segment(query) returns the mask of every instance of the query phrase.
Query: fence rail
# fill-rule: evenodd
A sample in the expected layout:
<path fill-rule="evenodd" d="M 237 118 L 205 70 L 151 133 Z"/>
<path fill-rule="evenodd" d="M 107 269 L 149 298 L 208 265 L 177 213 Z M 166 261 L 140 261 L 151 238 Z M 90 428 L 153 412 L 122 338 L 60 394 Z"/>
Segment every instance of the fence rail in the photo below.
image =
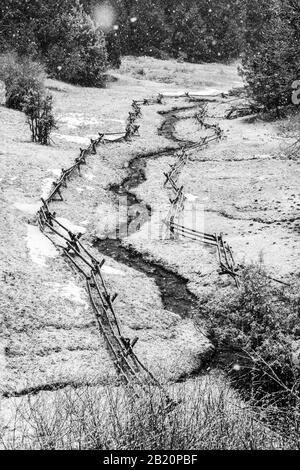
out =
<path fill-rule="evenodd" d="M 98 327 L 105 341 L 106 346 L 121 379 L 132 391 L 133 395 L 137 397 L 149 390 L 149 386 L 154 385 L 159 387 L 165 392 L 166 406 L 169 407 L 173 404 L 161 384 L 136 355 L 133 349 L 138 340 L 137 336 L 133 340 L 123 336 L 114 305 L 118 293 L 110 294 L 101 270 L 105 261 L 104 259 L 100 261 L 93 256 L 88 249 L 81 241 L 82 233 L 74 233 L 58 220 L 55 212 L 51 212 L 50 205 L 53 201 L 63 201 L 62 191 L 67 185 L 72 176 L 80 173 L 82 165 L 86 164 L 86 157 L 97 154 L 97 147 L 101 144 L 129 140 L 138 133 L 139 126 L 135 124 L 136 120 L 142 116 L 141 107 L 135 100 L 132 104 L 132 111 L 129 113 L 125 133 L 100 133 L 96 140 L 91 139 L 90 145 L 84 149 L 80 148 L 80 154 L 68 169 L 62 169 L 59 178 L 53 182 L 53 186 L 47 198 L 42 199 L 42 204 L 36 215 L 38 224 L 42 232 L 61 252 L 73 268 L 85 279 L 86 287 Z M 155 99 L 150 102 L 161 103 L 160 95 Z M 111 141 L 104 136 L 116 136 Z"/>
<path fill-rule="evenodd" d="M 63 201 L 62 189 L 67 187 L 69 181 L 76 173 L 80 175 L 82 166 L 87 164 L 87 157 L 97 154 L 97 147 L 101 144 L 105 144 L 129 141 L 135 136 L 139 136 L 139 127 L 135 122 L 142 116 L 141 105 L 162 104 L 164 96 L 160 94 L 157 98 L 147 99 L 132 102 L 132 111 L 129 112 L 125 131 L 121 133 L 99 133 L 97 139 L 91 139 L 90 145 L 84 149 L 80 148 L 80 154 L 75 160 L 72 166 L 67 169 L 62 169 L 60 177 L 55 181 L 48 197 L 42 200 L 42 205 L 37 214 L 38 225 L 44 234 L 62 253 L 77 272 L 85 278 L 86 286 L 98 327 L 105 340 L 106 345 L 117 371 L 122 379 L 132 390 L 135 396 L 139 395 L 138 389 L 146 391 L 149 385 L 156 385 L 163 389 L 161 384 L 138 358 L 132 349 L 139 338 L 131 339 L 123 337 L 113 304 L 118 294 L 110 295 L 101 271 L 104 261 L 97 260 L 89 251 L 80 240 L 82 233 L 73 233 L 58 220 L 55 213 L 50 211 L 49 205 L 55 201 Z M 172 201 L 173 214 L 171 219 L 173 220 L 184 205 L 183 187 L 178 188 L 176 181 L 180 171 L 187 164 L 188 156 L 186 149 L 182 149 L 177 155 L 177 161 L 171 167 L 166 183 L 171 184 L 175 193 L 175 197 Z M 206 146 L 208 142 L 220 136 L 214 135 L 203 139 L 199 143 L 190 145 L 189 150 Z M 167 407 L 171 405 L 171 401 L 165 391 Z"/>
<path fill-rule="evenodd" d="M 232 250 L 227 243 L 223 241 L 222 235 L 210 234 L 198 231 L 182 225 L 176 222 L 180 214 L 184 209 L 185 197 L 183 191 L 184 187 L 178 185 L 178 180 L 180 173 L 189 160 L 188 151 L 192 149 L 204 149 L 210 142 L 222 140 L 224 134 L 218 123 L 214 124 L 206 123 L 204 119 L 207 111 L 206 107 L 202 107 L 201 112 L 194 116 L 200 126 L 206 130 L 212 130 L 213 134 L 202 138 L 199 143 L 191 144 L 181 149 L 180 153 L 177 153 L 175 163 L 171 165 L 168 173 L 164 173 L 165 178 L 164 187 L 170 189 L 174 198 L 169 198 L 171 206 L 166 218 L 165 223 L 169 231 L 171 240 L 179 236 L 201 243 L 216 246 L 218 254 L 220 269 L 220 275 L 227 274 L 234 279 L 236 286 L 239 287 L 238 270 L 234 260 Z"/>
<path fill-rule="evenodd" d="M 151 372 L 139 359 L 133 349 L 138 340 L 137 336 L 132 339 L 123 336 L 114 304 L 119 293 L 110 294 L 102 272 L 102 268 L 105 260 L 98 261 L 81 241 L 82 234 L 72 232 L 57 219 L 56 213 L 50 211 L 50 204 L 55 201 L 63 201 L 63 189 L 67 187 L 69 181 L 76 173 L 80 175 L 81 167 L 87 163 L 87 157 L 96 154 L 99 145 L 129 141 L 135 136 L 139 136 L 139 127 L 135 122 L 142 116 L 141 105 L 163 104 L 164 95 L 160 94 L 155 98 L 132 101 L 132 110 L 128 115 L 125 131 L 118 133 L 99 133 L 97 139 L 91 139 L 89 146 L 84 149 L 80 148 L 79 155 L 68 169 L 62 169 L 59 178 L 54 182 L 48 197 L 42 200 L 42 204 L 36 215 L 38 224 L 42 232 L 61 252 L 73 268 L 85 279 L 86 287 L 98 327 L 105 341 L 106 346 L 121 379 L 129 388 L 136 397 L 147 391 L 151 385 L 160 387 L 164 391 L 166 408 L 171 409 L 176 403 L 172 402 L 164 388 Z M 222 235 L 204 233 L 181 225 L 175 221 L 184 207 L 185 198 L 183 186 L 178 186 L 178 180 L 180 173 L 189 160 L 189 152 L 197 149 L 201 150 L 211 142 L 221 140 L 224 134 L 218 124 L 209 124 L 204 121 L 204 111 L 195 116 L 202 128 L 213 130 L 212 134 L 203 138 L 199 142 L 185 146 L 175 153 L 176 160 L 170 167 L 169 173 L 164 173 L 165 179 L 164 186 L 173 192 L 170 198 L 170 209 L 165 222 L 172 238 L 179 236 L 202 243 L 216 246 L 220 265 L 220 275 L 226 274 L 232 277 L 238 288 L 240 282 L 231 247 L 224 241 Z M 192 94 L 186 93 L 182 96 L 192 100 Z"/>

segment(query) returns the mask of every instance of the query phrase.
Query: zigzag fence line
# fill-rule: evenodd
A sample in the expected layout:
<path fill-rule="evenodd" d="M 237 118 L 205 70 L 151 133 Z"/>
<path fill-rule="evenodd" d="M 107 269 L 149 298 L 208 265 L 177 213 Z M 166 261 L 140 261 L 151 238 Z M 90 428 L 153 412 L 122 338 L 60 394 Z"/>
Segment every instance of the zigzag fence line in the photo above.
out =
<path fill-rule="evenodd" d="M 99 137 L 91 142 L 87 148 L 81 149 L 79 157 L 75 158 L 74 164 L 68 169 L 63 169 L 59 178 L 55 181 L 48 197 L 42 200 L 42 205 L 36 214 L 38 225 L 43 233 L 61 252 L 73 267 L 77 273 L 84 277 L 88 294 L 94 311 L 98 327 L 105 341 L 106 346 L 121 379 L 131 390 L 134 397 L 140 397 L 141 393 L 149 391 L 149 386 L 157 386 L 164 392 L 167 408 L 171 410 L 175 403 L 171 401 L 168 395 L 161 384 L 139 359 L 133 349 L 139 337 L 135 337 L 132 341 L 123 336 L 115 310 L 114 303 L 118 294 L 110 295 L 101 270 L 105 260 L 100 261 L 93 256 L 81 241 L 82 233 L 75 234 L 58 220 L 55 212 L 51 212 L 49 206 L 53 201 L 63 201 L 62 189 L 66 187 L 70 179 L 76 172 L 80 174 L 82 166 L 86 164 L 86 158 L 97 153 L 97 147 L 101 144 L 124 141 L 130 141 L 133 136 L 138 135 L 139 126 L 135 125 L 136 120 L 142 116 L 140 105 L 134 100 L 132 106 L 133 111 L 129 113 L 125 133 L 99 133 Z M 161 103 L 163 98 L 159 95 L 157 99 L 148 100 L 142 104 Z M 112 141 L 104 136 L 116 136 Z"/>
<path fill-rule="evenodd" d="M 163 95 L 159 94 L 157 98 L 145 99 L 140 101 L 134 100 L 132 104 L 132 110 L 128 115 L 125 133 L 99 133 L 98 139 L 91 139 L 90 145 L 84 149 L 80 148 L 80 155 L 76 157 L 73 165 L 67 169 L 62 169 L 61 174 L 57 181 L 53 182 L 53 186 L 47 198 L 42 200 L 42 205 L 37 214 L 37 219 L 40 229 L 44 234 L 62 253 L 79 274 L 85 278 L 87 291 L 94 311 L 98 327 L 104 338 L 109 352 L 116 368 L 123 382 L 131 388 L 135 396 L 139 396 L 136 386 L 145 392 L 150 385 L 158 386 L 163 389 L 160 383 L 138 358 L 132 349 L 139 338 L 131 340 L 122 335 L 120 327 L 113 304 L 118 294 L 110 295 L 101 272 L 104 261 L 97 260 L 81 242 L 81 233 L 74 234 L 58 220 L 55 212 L 51 212 L 49 206 L 53 201 L 63 201 L 62 191 L 76 172 L 80 175 L 82 166 L 86 164 L 87 157 L 96 154 L 98 145 L 127 141 L 131 141 L 132 137 L 139 135 L 139 127 L 135 121 L 142 116 L 141 105 L 163 104 Z M 188 158 L 186 151 L 182 150 L 179 163 L 175 164 L 174 171 L 170 179 L 186 164 Z M 189 146 L 189 150 L 205 146 L 210 139 L 206 137 L 196 144 Z M 177 206 L 183 205 L 183 194 L 181 189 L 175 197 Z M 171 400 L 165 392 L 167 406 L 172 406 Z"/>
<path fill-rule="evenodd" d="M 134 122 L 142 116 L 141 105 L 162 104 L 164 95 L 160 95 L 156 98 L 133 101 L 132 110 L 128 116 L 125 133 L 100 133 L 97 139 L 91 139 L 90 145 L 84 149 L 80 149 L 80 154 L 69 169 L 62 169 L 59 179 L 53 183 L 53 187 L 48 197 L 42 200 L 42 205 L 37 213 L 37 221 L 40 229 L 62 253 L 78 274 L 84 277 L 88 294 L 93 308 L 98 327 L 105 341 L 106 346 L 121 379 L 130 389 L 134 397 L 140 397 L 142 393 L 149 391 L 149 386 L 157 386 L 164 392 L 166 407 L 170 412 L 177 403 L 171 400 L 161 384 L 139 359 L 133 350 L 138 338 L 136 337 L 132 340 L 123 336 L 115 310 L 114 303 L 118 294 L 110 295 L 101 270 L 105 260 L 98 261 L 89 251 L 80 240 L 82 235 L 73 233 L 58 220 L 55 212 L 51 212 L 49 206 L 54 201 L 63 201 L 62 191 L 77 171 L 80 175 L 82 165 L 86 165 L 86 158 L 97 153 L 97 147 L 101 144 L 106 144 L 127 141 L 131 141 L 132 137 L 139 135 L 139 126 Z M 203 122 L 204 112 L 196 117 L 201 126 L 214 129 L 213 135 L 205 137 L 198 143 L 192 144 L 182 149 L 177 156 L 177 160 L 171 167 L 170 172 L 166 176 L 166 186 L 168 183 L 175 194 L 175 199 L 171 201 L 171 211 L 168 222 L 171 234 L 179 234 L 189 239 L 217 246 L 218 253 L 221 270 L 220 274 L 228 274 L 234 278 L 237 286 L 239 286 L 239 280 L 231 248 L 223 240 L 222 235 L 214 235 L 198 232 L 180 225 L 175 222 L 177 216 L 184 206 L 184 200 L 183 187 L 177 187 L 177 181 L 181 170 L 188 163 L 188 150 L 203 149 L 211 142 L 222 138 L 222 132 L 219 126 L 209 125 Z M 184 94 L 188 99 L 194 100 L 190 93 Z M 195 97 L 197 101 L 203 99 Z"/>
<path fill-rule="evenodd" d="M 177 154 L 177 159 L 173 165 L 170 165 L 170 169 L 168 173 L 163 173 L 166 179 L 164 185 L 170 189 L 175 197 L 169 199 L 171 206 L 166 218 L 165 223 L 169 230 L 171 240 L 176 236 L 180 236 L 201 243 L 216 246 L 217 249 L 220 268 L 219 275 L 227 274 L 233 278 L 237 287 L 240 286 L 238 275 L 238 269 L 235 263 L 231 247 L 224 241 L 222 235 L 204 233 L 184 226 L 176 222 L 180 214 L 184 209 L 185 197 L 183 192 L 184 186 L 178 186 L 178 179 L 181 171 L 188 161 L 188 156 L 187 151 L 195 148 L 202 149 L 206 147 L 210 142 L 222 140 L 223 132 L 218 124 L 213 124 L 205 123 L 204 119 L 206 108 L 203 108 L 200 113 L 194 116 L 204 130 L 213 129 L 213 134 L 202 138 L 201 142 L 193 144 L 181 149 L 181 152 Z"/>
<path fill-rule="evenodd" d="M 254 104 L 250 104 L 242 106 L 231 106 L 231 107 L 227 112 L 225 116 L 225 119 L 231 120 L 251 115 L 260 113 L 264 110 L 263 106 L 259 106 Z"/>
<path fill-rule="evenodd" d="M 168 173 L 164 173 L 165 179 L 164 186 L 172 190 L 175 199 L 169 198 L 171 206 L 169 211 L 165 220 L 165 224 L 168 228 L 171 240 L 179 236 L 201 243 L 216 246 L 220 268 L 219 275 L 229 275 L 234 281 L 238 289 L 240 286 L 239 269 L 235 262 L 231 246 L 223 239 L 223 234 L 209 234 L 192 229 L 179 224 L 176 221 L 184 208 L 185 197 L 183 192 L 184 187 L 177 184 L 180 173 L 188 161 L 188 151 L 197 149 L 201 150 L 207 147 L 210 142 L 221 140 L 224 135 L 223 131 L 218 124 L 214 124 L 206 123 L 204 119 L 207 113 L 207 106 L 203 105 L 200 112 L 196 113 L 194 117 L 204 130 L 213 129 L 213 134 L 202 138 L 199 142 L 181 147 L 180 152 L 176 155 L 177 159 L 173 165 L 170 165 L 170 169 Z M 230 114 L 225 116 L 226 119 L 231 119 L 245 115 L 251 114 L 261 111 L 254 106 L 249 105 L 241 109 L 237 107 L 232 107 L 232 112 L 238 114 L 232 118 Z M 290 286 L 290 284 L 270 276 L 266 276 L 271 280 L 285 286 Z M 182 96 L 190 97 L 189 92 Z M 203 101 L 200 98 L 195 101 Z M 221 94 L 222 97 L 226 96 Z"/>
<path fill-rule="evenodd" d="M 130 389 L 134 396 L 138 397 L 149 390 L 149 386 L 157 386 L 163 391 L 166 401 L 166 409 L 171 410 L 176 404 L 169 397 L 161 384 L 139 359 L 133 350 L 138 338 L 131 340 L 123 336 L 114 306 L 118 293 L 110 294 L 101 271 L 105 260 L 98 261 L 81 241 L 81 233 L 74 234 L 58 220 L 55 212 L 51 212 L 49 205 L 53 202 L 63 200 L 62 191 L 76 172 L 80 175 L 81 167 L 86 164 L 87 157 L 96 154 L 98 145 L 128 141 L 139 134 L 139 127 L 135 121 L 142 116 L 141 105 L 163 104 L 164 95 L 160 94 L 155 98 L 132 101 L 132 109 L 129 113 L 124 133 L 99 133 L 98 138 L 92 139 L 88 147 L 80 150 L 79 156 L 75 158 L 74 164 L 68 169 L 62 169 L 60 177 L 55 181 L 48 197 L 42 200 L 42 205 L 36 215 L 39 228 L 50 241 L 60 250 L 77 273 L 84 277 L 88 294 L 93 308 L 98 327 L 103 336 L 108 350 L 117 371 L 121 379 Z M 202 138 L 199 142 L 182 147 L 176 154 L 177 158 L 174 164 L 170 166 L 170 171 L 164 174 L 166 178 L 165 185 L 173 191 L 174 199 L 170 199 L 171 206 L 166 222 L 172 239 L 177 234 L 189 239 L 217 247 L 220 267 L 220 274 L 227 274 L 231 276 L 239 288 L 239 281 L 237 269 L 231 248 L 223 239 L 222 235 L 203 233 L 183 226 L 175 221 L 184 206 L 185 197 L 183 191 L 183 186 L 179 187 L 178 182 L 179 175 L 189 158 L 189 151 L 206 148 L 211 141 L 218 141 L 224 136 L 220 126 L 204 123 L 204 111 L 195 116 L 202 127 L 213 130 L 213 134 Z M 193 98 L 191 94 L 186 93 L 181 97 Z M 195 100 L 204 100 L 198 95 Z"/>

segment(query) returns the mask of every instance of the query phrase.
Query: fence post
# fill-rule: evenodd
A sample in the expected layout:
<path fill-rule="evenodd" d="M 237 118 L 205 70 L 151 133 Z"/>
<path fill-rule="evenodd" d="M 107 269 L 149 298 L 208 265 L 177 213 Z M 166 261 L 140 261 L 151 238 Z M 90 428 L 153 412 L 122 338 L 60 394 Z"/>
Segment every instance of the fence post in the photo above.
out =
<path fill-rule="evenodd" d="M 174 224 L 173 226 L 174 222 L 174 216 L 171 216 L 170 219 L 170 239 L 173 240 L 175 239 L 175 235 Z"/>

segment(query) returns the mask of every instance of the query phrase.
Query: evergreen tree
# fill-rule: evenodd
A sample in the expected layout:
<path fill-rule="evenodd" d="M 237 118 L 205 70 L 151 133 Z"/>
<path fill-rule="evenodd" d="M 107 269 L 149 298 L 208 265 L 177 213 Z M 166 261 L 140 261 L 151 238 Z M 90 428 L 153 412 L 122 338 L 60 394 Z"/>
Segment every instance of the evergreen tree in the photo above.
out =
<path fill-rule="evenodd" d="M 1 0 L 0 17 L 0 29 L 1 33 L 0 42 L 0 52 L 6 52 L 14 49 L 19 55 L 29 55 L 33 56 L 37 54 L 38 44 L 37 46 L 35 35 L 35 23 L 36 13 L 39 7 L 37 0 L 30 1 L 28 0 Z"/>
<path fill-rule="evenodd" d="M 243 25 L 242 4 L 240 0 L 204 0 L 200 2 L 194 0 L 181 3 L 171 14 L 174 33 L 173 34 L 173 46 L 175 54 L 185 53 L 188 60 L 193 62 L 225 60 L 237 57 L 241 51 L 243 32 Z"/>
<path fill-rule="evenodd" d="M 38 59 L 45 63 L 48 71 L 52 76 L 76 83 L 87 85 L 102 86 L 104 82 L 104 74 L 107 60 L 104 35 L 94 24 L 89 15 L 85 13 L 79 0 L 34 0 L 1 0 L 0 28 L 3 32 L 0 45 L 0 51 L 14 50 L 21 56 L 28 55 L 34 59 Z"/>
<path fill-rule="evenodd" d="M 118 34 L 122 54 L 144 54 L 160 56 L 166 53 L 177 57 L 182 55 L 192 61 L 198 62 L 202 61 L 225 60 L 237 57 L 241 50 L 243 30 L 243 0 L 235 0 L 183 0 L 179 1 L 171 0 L 120 0 L 110 0 L 110 4 L 115 8 L 117 14 Z M 85 0 L 86 7 L 90 11 L 94 0 Z"/>
<path fill-rule="evenodd" d="M 112 30 L 107 33 L 105 37 L 106 44 L 107 58 L 109 65 L 114 68 L 119 68 L 121 65 L 121 51 L 120 44 L 119 35 L 117 31 Z"/>
<path fill-rule="evenodd" d="M 103 86 L 105 81 L 104 73 L 107 65 L 107 56 L 105 46 L 105 40 L 103 32 L 98 28 L 96 28 L 91 18 L 84 12 L 82 7 L 78 1 L 69 11 L 64 12 L 51 24 L 45 22 L 40 30 L 39 39 L 46 38 L 43 45 L 43 53 L 45 62 L 49 71 L 53 76 L 63 80 L 83 85 L 94 86 Z"/>
<path fill-rule="evenodd" d="M 248 28 L 246 34 L 247 41 L 243 61 L 242 74 L 246 81 L 249 95 L 253 100 L 262 105 L 267 110 L 276 110 L 279 117 L 283 108 L 291 103 L 292 89 L 292 82 L 300 78 L 300 60 L 299 53 L 300 39 L 299 16 L 298 5 L 291 0 L 270 0 L 269 2 L 259 6 L 263 11 L 259 12 L 260 18 L 268 19 L 262 23 L 260 32 L 248 27 L 251 22 L 247 22 Z"/>

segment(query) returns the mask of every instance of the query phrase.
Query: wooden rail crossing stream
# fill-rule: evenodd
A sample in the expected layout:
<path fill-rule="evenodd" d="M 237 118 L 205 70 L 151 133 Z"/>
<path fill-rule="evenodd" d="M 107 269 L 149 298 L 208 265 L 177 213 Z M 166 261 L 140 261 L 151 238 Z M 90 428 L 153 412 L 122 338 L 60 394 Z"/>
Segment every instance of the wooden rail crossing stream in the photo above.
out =
<path fill-rule="evenodd" d="M 42 204 L 37 213 L 37 222 L 44 235 L 48 237 L 75 270 L 85 279 L 86 287 L 100 333 L 101 333 L 120 379 L 134 396 L 138 397 L 149 391 L 149 387 L 159 387 L 165 395 L 165 406 L 171 409 L 174 405 L 162 385 L 139 359 L 133 350 L 138 338 L 125 338 L 120 327 L 119 315 L 116 311 L 115 304 L 118 293 L 110 293 L 104 278 L 102 268 L 105 260 L 99 260 L 95 258 L 81 240 L 82 234 L 72 232 L 59 221 L 55 212 L 51 212 L 51 202 L 63 200 L 63 190 L 74 177 L 81 172 L 82 166 L 87 164 L 87 157 L 97 154 L 98 146 L 117 142 L 130 141 L 134 137 L 139 135 L 139 127 L 136 123 L 142 116 L 141 106 L 148 106 L 154 104 L 163 104 L 164 96 L 160 93 L 157 97 L 133 102 L 124 133 L 100 133 L 96 139 L 91 139 L 90 145 L 84 149 L 80 148 L 79 156 L 75 158 L 73 165 L 67 169 L 62 169 L 60 177 L 54 182 L 50 193 L 46 199 L 42 199 Z M 203 149 L 212 142 L 222 140 L 223 134 L 219 126 L 205 123 L 204 103 L 202 110 L 195 117 L 201 127 L 208 131 L 208 135 L 194 143 L 190 143 L 174 151 L 175 162 L 165 174 L 165 187 L 171 192 L 170 199 L 170 210 L 165 221 L 172 239 L 182 237 L 194 241 L 215 246 L 220 266 L 220 274 L 231 276 L 238 288 L 240 284 L 238 272 L 231 247 L 223 239 L 222 234 L 213 234 L 203 233 L 180 224 L 177 219 L 184 206 L 185 199 L 183 187 L 178 185 L 178 181 L 181 171 L 188 162 L 190 152 Z M 194 101 L 192 93 L 181 95 L 190 101 Z M 201 101 L 197 95 L 195 101 Z"/>

